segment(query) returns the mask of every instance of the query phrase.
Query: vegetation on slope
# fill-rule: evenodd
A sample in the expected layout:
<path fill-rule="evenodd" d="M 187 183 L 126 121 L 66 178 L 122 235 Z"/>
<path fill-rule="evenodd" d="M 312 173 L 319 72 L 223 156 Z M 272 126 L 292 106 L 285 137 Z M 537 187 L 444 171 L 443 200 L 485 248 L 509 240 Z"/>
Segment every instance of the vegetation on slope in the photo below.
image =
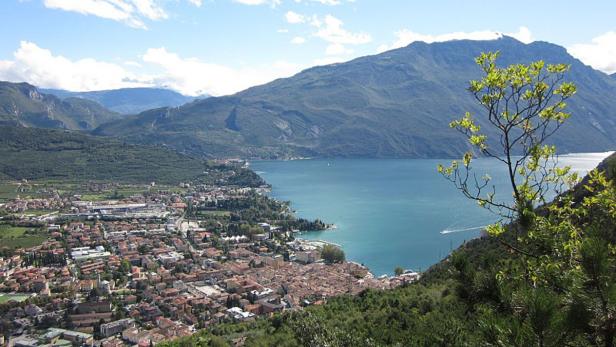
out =
<path fill-rule="evenodd" d="M 27 179 L 32 180 L 62 180 L 81 181 L 88 180 L 145 183 L 153 182 L 174 184 L 187 181 L 200 180 L 213 181 L 223 179 L 230 184 L 257 186 L 264 184 L 257 174 L 247 169 L 216 165 L 180 154 L 170 149 L 159 147 L 132 145 L 114 139 L 95 137 L 75 132 L 58 130 L 4 126 L 0 126 L 0 178 L 15 180 Z"/>
<path fill-rule="evenodd" d="M 69 98 L 62 100 L 52 95 L 40 93 L 36 87 L 26 83 L 0 82 L 0 124 L 9 124 L 45 128 L 54 128 L 78 130 L 87 130 L 95 128 L 104 123 L 119 118 L 118 114 L 108 110 L 99 104 L 89 100 L 77 98 Z"/>
<path fill-rule="evenodd" d="M 344 63 L 310 68 L 290 78 L 281 79 L 229 96 L 204 99 L 181 107 L 152 110 L 105 125 L 96 130 L 96 134 L 126 137 L 127 141 L 146 143 L 164 143 L 183 151 L 199 155 L 259 157 L 319 156 L 336 157 L 399 157 L 440 158 L 457 156 L 470 148 L 464 138 L 442 126 L 464 111 L 478 112 L 482 109 L 466 91 L 467 82 L 482 71 L 471 60 L 483 51 L 501 51 L 500 64 L 526 63 L 539 59 L 571 65 L 570 79 L 580 87 L 579 95 L 568 104 L 573 116 L 554 138 L 554 142 L 562 152 L 582 152 L 603 151 L 615 148 L 616 139 L 611 135 L 616 129 L 616 82 L 603 73 L 596 71 L 570 56 L 564 48 L 544 42 L 526 44 L 507 37 L 490 41 L 455 41 L 429 44 L 417 42 L 406 47 Z M 484 118 L 478 124 L 487 128 L 488 123 Z"/>

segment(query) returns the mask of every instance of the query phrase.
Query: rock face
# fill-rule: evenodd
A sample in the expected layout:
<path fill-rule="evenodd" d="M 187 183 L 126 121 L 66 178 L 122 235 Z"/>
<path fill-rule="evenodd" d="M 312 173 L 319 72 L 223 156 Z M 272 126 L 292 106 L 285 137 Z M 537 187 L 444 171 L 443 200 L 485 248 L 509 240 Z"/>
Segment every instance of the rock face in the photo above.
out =
<path fill-rule="evenodd" d="M 616 147 L 616 80 L 583 64 L 568 54 L 563 47 L 544 42 L 525 44 L 508 37 L 490 41 L 455 41 L 429 44 L 417 42 L 406 47 L 344 63 L 311 68 L 289 78 L 281 79 L 229 96 L 208 98 L 179 107 L 152 110 L 101 126 L 95 134 L 123 136 L 129 141 L 148 143 L 163 143 L 183 151 L 206 156 L 284 157 L 296 155 L 334 157 L 446 157 L 457 156 L 469 148 L 463 138 L 447 126 L 450 121 L 468 111 L 481 115 L 475 101 L 466 89 L 469 80 L 480 78 L 481 72 L 473 61 L 481 52 L 501 51 L 499 64 L 526 63 L 541 59 L 549 63 L 564 63 L 572 65 L 567 78 L 578 85 L 578 93 L 569 103 L 569 111 L 574 115 L 552 140 L 563 151 L 572 152 L 609 150 Z"/>
<path fill-rule="evenodd" d="M 32 127 L 69 129 L 74 130 L 91 130 L 106 122 L 118 119 L 120 115 L 106 109 L 98 103 L 84 99 L 72 98 L 62 100 L 52 95 L 41 93 L 36 87 L 26 83 L 20 83 L 0 82 L 0 124 L 8 124 Z"/>

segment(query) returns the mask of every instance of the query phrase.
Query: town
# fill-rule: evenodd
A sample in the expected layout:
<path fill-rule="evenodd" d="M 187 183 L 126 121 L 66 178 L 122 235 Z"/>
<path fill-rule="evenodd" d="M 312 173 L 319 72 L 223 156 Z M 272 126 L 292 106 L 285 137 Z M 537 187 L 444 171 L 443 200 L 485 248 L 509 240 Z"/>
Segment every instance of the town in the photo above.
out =
<path fill-rule="evenodd" d="M 13 237 L 1 239 L 0 276 L 1 343 L 11 346 L 148 346 L 188 335 L 219 323 L 251 320 L 281 312 L 321 304 L 333 296 L 359 293 L 367 288 L 388 289 L 416 280 L 419 273 L 406 272 L 394 277 L 375 277 L 362 265 L 329 256 L 323 249 L 335 247 L 324 242 L 302 240 L 300 232 L 326 229 L 330 226 L 318 220 L 310 221 L 295 217 L 288 204 L 267 197 L 268 185 L 240 185 L 220 179 L 216 184 L 181 183 L 177 186 L 159 186 L 154 183 L 128 189 L 119 184 L 81 184 L 72 191 L 22 182 L 12 185 L 18 194 L 0 204 L 0 227 L 15 231 Z"/>

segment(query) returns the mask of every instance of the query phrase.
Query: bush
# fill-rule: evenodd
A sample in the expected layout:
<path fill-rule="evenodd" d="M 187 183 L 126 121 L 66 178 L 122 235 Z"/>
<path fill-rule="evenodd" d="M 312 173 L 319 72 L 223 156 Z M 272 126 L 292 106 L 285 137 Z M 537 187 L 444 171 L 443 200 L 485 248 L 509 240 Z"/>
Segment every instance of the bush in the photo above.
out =
<path fill-rule="evenodd" d="M 343 250 L 333 245 L 328 244 L 323 247 L 321 252 L 321 256 L 327 264 L 340 263 L 344 262 L 345 260 L 345 255 Z"/>

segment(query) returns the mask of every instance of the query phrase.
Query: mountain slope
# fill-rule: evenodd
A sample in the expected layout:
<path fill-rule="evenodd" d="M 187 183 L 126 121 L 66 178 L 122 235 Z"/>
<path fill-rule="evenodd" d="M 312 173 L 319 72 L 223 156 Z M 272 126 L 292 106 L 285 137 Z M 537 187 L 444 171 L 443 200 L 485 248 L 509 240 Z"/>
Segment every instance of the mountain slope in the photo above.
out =
<path fill-rule="evenodd" d="M 466 111 L 479 112 L 476 103 L 467 90 L 468 80 L 480 78 L 481 72 L 473 59 L 484 51 L 501 51 L 500 64 L 525 63 L 541 59 L 549 63 L 567 63 L 573 66 L 568 77 L 578 85 L 578 93 L 569 104 L 573 116 L 553 140 L 563 152 L 600 151 L 616 148 L 616 138 L 612 135 L 616 129 L 616 81 L 586 66 L 568 54 L 564 48 L 543 41 L 526 45 L 514 39 L 506 37 L 491 41 L 455 41 L 429 44 L 417 42 L 405 47 L 377 55 L 359 58 L 349 62 L 312 68 L 291 77 L 248 89 L 235 95 L 201 100 L 181 107 L 152 110 L 98 128 L 96 134 L 125 136 L 132 141 L 147 143 L 165 143 L 181 150 L 202 155 L 206 153 L 219 156 L 280 157 L 295 155 L 344 157 L 444 157 L 457 156 L 468 148 L 463 138 L 446 125 Z"/>
<path fill-rule="evenodd" d="M 171 90 L 158 88 L 120 88 L 122 89 L 82 92 L 74 92 L 56 89 L 41 89 L 42 92 L 52 94 L 62 99 L 72 97 L 85 99 L 94 101 L 113 111 L 123 114 L 134 114 L 142 112 L 146 110 L 163 107 L 176 107 L 195 100 L 195 97 L 186 96 Z"/>
<path fill-rule="evenodd" d="M 60 179 L 79 180 L 113 180 L 119 182 L 141 182 L 148 183 L 152 181 L 176 183 L 185 180 L 192 179 L 202 174 L 207 165 L 204 161 L 181 155 L 172 150 L 158 147 L 143 146 L 127 144 L 114 139 L 94 137 L 80 133 L 63 130 L 0 126 L 0 175 L 16 180 L 25 179 L 35 179 L 56 180 Z"/>
<path fill-rule="evenodd" d="M 92 129 L 106 122 L 119 118 L 119 115 L 106 109 L 98 103 L 88 100 L 76 98 L 69 98 L 61 100 L 55 96 L 42 93 L 35 87 L 26 83 L 20 83 L 0 82 L 0 123 L 45 128 L 56 128 L 78 130 Z"/>

